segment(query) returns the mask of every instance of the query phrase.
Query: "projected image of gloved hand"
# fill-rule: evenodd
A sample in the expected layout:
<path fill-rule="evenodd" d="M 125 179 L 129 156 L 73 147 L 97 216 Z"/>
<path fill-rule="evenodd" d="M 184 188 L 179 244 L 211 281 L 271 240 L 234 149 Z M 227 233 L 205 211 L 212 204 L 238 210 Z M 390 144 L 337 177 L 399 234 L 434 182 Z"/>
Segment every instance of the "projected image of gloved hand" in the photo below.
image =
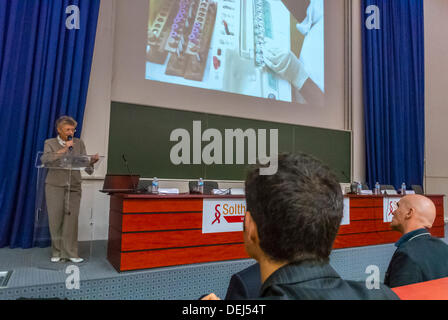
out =
<path fill-rule="evenodd" d="M 307 79 L 308 75 L 302 62 L 289 50 L 280 47 L 273 43 L 274 42 L 266 41 L 264 49 L 264 58 L 266 66 L 274 72 L 290 82 L 294 87 L 300 90 Z"/>
<path fill-rule="evenodd" d="M 306 37 L 314 25 L 323 19 L 324 11 L 324 4 L 323 0 L 311 0 L 309 5 L 307 9 L 307 13 L 305 18 L 302 22 L 297 24 L 296 26 L 297 30 L 303 34 Z"/>

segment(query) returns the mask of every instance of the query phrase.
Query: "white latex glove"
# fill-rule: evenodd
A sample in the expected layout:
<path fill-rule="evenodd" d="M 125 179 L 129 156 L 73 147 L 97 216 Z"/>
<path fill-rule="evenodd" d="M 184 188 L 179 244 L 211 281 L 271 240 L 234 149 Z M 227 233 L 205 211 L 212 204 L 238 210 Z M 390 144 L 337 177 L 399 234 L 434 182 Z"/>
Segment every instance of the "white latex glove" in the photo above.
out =
<path fill-rule="evenodd" d="M 303 64 L 291 51 L 284 48 L 280 48 L 272 42 L 266 42 L 264 48 L 264 59 L 267 67 L 282 77 L 287 80 L 297 89 L 301 89 L 308 77 Z"/>
<path fill-rule="evenodd" d="M 324 5 L 323 0 L 311 0 L 309 5 L 307 9 L 307 14 L 305 19 L 300 23 L 296 25 L 297 30 L 300 32 L 305 36 L 308 34 L 314 24 L 318 22 L 319 20 L 323 19 L 323 15 Z"/>
<path fill-rule="evenodd" d="M 325 87 L 324 80 L 325 66 L 324 55 L 324 21 L 325 20 L 321 19 L 312 27 L 305 38 L 303 43 L 302 48 L 300 55 L 300 60 L 303 65 L 310 79 L 319 87 L 322 92 L 324 92 Z"/>

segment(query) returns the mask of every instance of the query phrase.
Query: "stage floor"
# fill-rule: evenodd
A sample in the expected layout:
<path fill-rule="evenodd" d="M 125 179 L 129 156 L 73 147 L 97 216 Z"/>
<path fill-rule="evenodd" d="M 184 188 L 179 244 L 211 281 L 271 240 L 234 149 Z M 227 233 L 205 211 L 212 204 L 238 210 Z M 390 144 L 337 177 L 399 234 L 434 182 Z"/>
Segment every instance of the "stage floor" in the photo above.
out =
<path fill-rule="evenodd" d="M 107 260 L 107 241 L 79 242 L 79 252 L 81 257 L 86 258 L 84 262 L 77 264 L 70 262 L 62 262 L 54 263 L 50 262 L 51 248 L 12 249 L 6 248 L 0 249 L 0 271 L 14 270 L 5 289 L 0 287 L 0 299 L 35 298 L 99 299 L 176 299 L 197 299 L 202 295 L 213 291 L 225 296 L 227 288 L 222 285 L 228 283 L 232 274 L 256 262 L 251 259 L 237 260 L 151 269 L 118 273 Z M 79 267 L 80 288 L 67 289 L 66 280 L 74 273 L 69 267 L 73 265 Z"/>

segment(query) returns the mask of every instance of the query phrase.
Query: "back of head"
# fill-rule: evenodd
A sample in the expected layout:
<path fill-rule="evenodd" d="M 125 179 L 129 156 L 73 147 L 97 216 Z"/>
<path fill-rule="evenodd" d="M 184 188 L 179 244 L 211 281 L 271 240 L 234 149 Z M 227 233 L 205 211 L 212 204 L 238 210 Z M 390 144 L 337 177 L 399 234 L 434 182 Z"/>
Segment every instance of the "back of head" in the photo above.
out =
<path fill-rule="evenodd" d="M 327 262 L 343 215 L 343 198 L 340 186 L 334 174 L 318 160 L 308 155 L 302 154 L 297 155 L 281 154 L 278 160 L 278 170 L 276 174 L 268 176 L 259 174 L 259 168 L 255 168 L 249 172 L 245 183 L 247 208 L 256 224 L 260 241 L 260 246 L 264 253 L 274 261 L 290 262 L 306 260 L 313 260 L 321 262 Z"/>

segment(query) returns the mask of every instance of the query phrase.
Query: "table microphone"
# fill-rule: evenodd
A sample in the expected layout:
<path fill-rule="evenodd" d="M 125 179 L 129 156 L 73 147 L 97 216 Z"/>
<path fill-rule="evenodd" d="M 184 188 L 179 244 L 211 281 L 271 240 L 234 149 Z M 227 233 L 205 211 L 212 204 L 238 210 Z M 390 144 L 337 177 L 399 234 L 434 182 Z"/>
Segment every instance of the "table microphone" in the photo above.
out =
<path fill-rule="evenodd" d="M 134 190 L 132 191 L 137 192 L 137 187 L 133 178 L 130 170 L 128 164 L 127 160 L 124 154 L 122 154 L 122 158 L 126 166 L 128 172 L 134 189 Z"/>

